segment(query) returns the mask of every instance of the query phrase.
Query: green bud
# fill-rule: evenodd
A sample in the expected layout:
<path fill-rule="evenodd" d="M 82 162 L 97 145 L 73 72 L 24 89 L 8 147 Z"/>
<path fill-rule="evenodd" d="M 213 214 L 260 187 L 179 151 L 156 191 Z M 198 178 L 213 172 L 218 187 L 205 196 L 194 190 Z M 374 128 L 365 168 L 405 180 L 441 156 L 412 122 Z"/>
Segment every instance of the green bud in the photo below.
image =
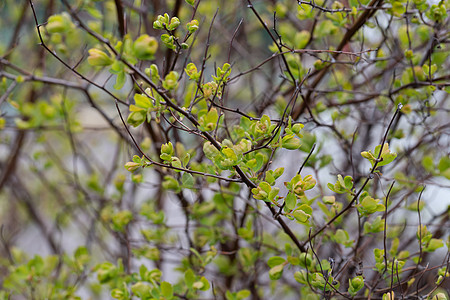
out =
<path fill-rule="evenodd" d="M 158 68 L 156 64 L 153 64 L 149 67 L 151 68 L 147 68 L 144 70 L 146 75 L 150 77 L 152 77 L 151 78 L 153 82 L 157 82 L 160 79 L 159 72 Z"/>
<path fill-rule="evenodd" d="M 178 73 L 175 71 L 171 71 L 165 78 L 163 82 L 163 87 L 168 90 L 170 90 L 175 89 L 178 83 Z"/>
<path fill-rule="evenodd" d="M 93 48 L 88 51 L 89 52 L 88 63 L 93 66 L 107 66 L 112 64 L 113 63 L 113 59 L 109 57 L 106 53 L 98 49 Z"/>
<path fill-rule="evenodd" d="M 61 33 L 66 32 L 71 29 L 72 25 L 71 19 L 69 15 L 66 13 L 62 13 L 64 14 L 59 14 L 50 16 L 45 27 L 48 32 L 52 34 L 55 33 Z"/>
<path fill-rule="evenodd" d="M 125 169 L 126 167 L 127 171 L 132 172 L 139 168 L 140 166 L 140 164 L 138 163 L 132 162 L 127 162 L 125 165 Z"/>
<path fill-rule="evenodd" d="M 170 142 L 167 143 L 162 145 L 161 148 L 161 153 L 160 158 L 166 161 L 170 161 L 174 152 L 173 144 Z"/>
<path fill-rule="evenodd" d="M 174 37 L 170 35 L 166 34 L 162 34 L 164 35 L 161 35 L 161 40 L 167 48 L 175 50 L 176 48 L 174 44 Z"/>
<path fill-rule="evenodd" d="M 189 63 L 186 67 L 185 69 L 186 73 L 189 77 L 192 81 L 193 80 L 197 81 L 199 79 L 200 75 L 200 74 L 197 69 L 194 63 Z"/>
<path fill-rule="evenodd" d="M 139 37 L 133 44 L 133 51 L 135 55 L 138 59 L 145 60 L 150 60 L 154 58 L 154 54 L 155 54 L 158 48 L 158 44 L 157 40 L 153 37 L 149 36 L 145 34 Z"/>
<path fill-rule="evenodd" d="M 325 67 L 325 63 L 321 60 L 316 60 L 314 63 L 314 67 L 316 70 L 320 70 L 324 68 Z"/>
<path fill-rule="evenodd" d="M 412 59 L 413 55 L 413 51 L 409 49 L 407 51 L 406 49 L 404 53 L 405 57 L 405 58 L 410 59 Z"/>
<path fill-rule="evenodd" d="M 210 96 L 214 94 L 217 88 L 217 83 L 213 82 L 207 82 L 209 83 L 205 83 L 202 87 L 203 91 L 203 94 L 205 98 L 209 98 Z"/>
<path fill-rule="evenodd" d="M 186 24 L 186 27 L 190 34 L 191 34 L 198 30 L 199 26 L 199 22 L 198 21 L 194 19 L 195 20 L 193 20 Z"/>
<path fill-rule="evenodd" d="M 180 24 L 180 20 L 176 17 L 172 17 L 172 20 L 171 18 L 170 22 L 167 27 L 168 30 L 175 30 Z"/>
<path fill-rule="evenodd" d="M 361 289 L 364 285 L 364 280 L 362 276 L 358 276 L 351 279 L 350 282 L 352 288 L 357 291 Z"/>
<path fill-rule="evenodd" d="M 153 28 L 156 29 L 164 29 L 163 23 L 158 20 L 157 20 L 153 22 Z"/>

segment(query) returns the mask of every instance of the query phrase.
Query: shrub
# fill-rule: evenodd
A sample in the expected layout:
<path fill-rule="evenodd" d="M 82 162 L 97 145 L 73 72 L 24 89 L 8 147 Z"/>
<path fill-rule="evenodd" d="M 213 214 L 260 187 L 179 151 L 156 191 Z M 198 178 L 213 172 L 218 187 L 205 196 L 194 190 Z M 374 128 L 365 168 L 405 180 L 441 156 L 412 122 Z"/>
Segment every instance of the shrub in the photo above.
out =
<path fill-rule="evenodd" d="M 448 124 L 449 99 L 448 1 L 302 1 L 120 1 L 31 1 L 20 4 L 5 0 L 1 10 L 0 106 L 1 154 L 0 158 L 1 252 L 0 298 L 36 299 L 262 299 L 448 299 L 449 277 L 449 188 L 450 170 Z"/>

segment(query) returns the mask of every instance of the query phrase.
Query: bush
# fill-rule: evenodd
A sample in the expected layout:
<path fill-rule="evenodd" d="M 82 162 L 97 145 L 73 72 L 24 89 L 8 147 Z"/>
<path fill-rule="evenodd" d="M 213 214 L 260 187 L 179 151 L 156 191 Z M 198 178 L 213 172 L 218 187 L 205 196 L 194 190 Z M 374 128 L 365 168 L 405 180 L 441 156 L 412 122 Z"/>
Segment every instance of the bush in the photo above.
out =
<path fill-rule="evenodd" d="M 1 258 L 0 299 L 277 299 L 449 299 L 449 188 L 450 171 L 448 117 L 449 101 L 448 1 L 297 1 L 93 1 L 5 1 L 1 4 L 0 71 L 0 148 Z"/>

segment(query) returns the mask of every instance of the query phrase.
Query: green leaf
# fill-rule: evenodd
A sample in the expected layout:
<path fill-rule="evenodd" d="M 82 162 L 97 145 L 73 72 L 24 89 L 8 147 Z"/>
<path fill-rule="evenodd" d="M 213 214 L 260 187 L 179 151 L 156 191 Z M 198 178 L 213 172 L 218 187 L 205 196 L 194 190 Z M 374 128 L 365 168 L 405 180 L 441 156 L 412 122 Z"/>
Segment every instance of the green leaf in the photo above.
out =
<path fill-rule="evenodd" d="M 366 234 L 371 233 L 375 233 L 380 232 L 384 230 L 385 220 L 380 217 L 382 216 L 377 216 L 373 222 L 372 223 L 366 222 L 364 224 L 364 233 Z"/>
<path fill-rule="evenodd" d="M 438 239 L 432 238 L 424 250 L 426 252 L 434 252 L 435 250 L 444 246 L 444 243 L 442 239 Z"/>
<path fill-rule="evenodd" d="M 294 43 L 297 49 L 303 49 L 307 44 L 310 38 L 310 32 L 306 30 L 303 30 L 296 33 L 294 39 Z"/>
<path fill-rule="evenodd" d="M 334 235 L 335 241 L 343 244 L 345 242 L 349 239 L 349 235 L 346 230 L 338 229 Z"/>
<path fill-rule="evenodd" d="M 279 191 L 279 188 L 275 187 L 273 188 L 272 188 L 268 195 L 268 199 L 270 200 L 274 200 L 274 198 L 278 195 Z"/>
<path fill-rule="evenodd" d="M 192 6 L 196 5 L 195 4 L 195 0 L 185 0 L 186 2 L 187 3 Z"/>
<path fill-rule="evenodd" d="M 200 130 L 205 131 L 211 131 L 216 129 L 217 124 L 219 117 L 218 113 L 216 108 L 211 108 L 207 113 L 199 114 L 199 119 L 198 121 L 200 125 Z"/>
<path fill-rule="evenodd" d="M 282 147 L 289 150 L 295 150 L 299 148 L 300 148 L 301 144 L 300 140 L 297 138 L 296 138 L 294 134 L 289 134 L 291 135 L 287 135 L 282 138 Z"/>
<path fill-rule="evenodd" d="M 335 196 L 324 196 L 322 199 L 322 201 L 326 204 L 331 205 L 335 203 Z"/>
<path fill-rule="evenodd" d="M 109 262 L 106 262 L 101 264 L 96 267 L 97 273 L 97 277 L 100 283 L 105 283 L 110 281 L 115 278 L 118 273 L 118 270 L 116 266 Z"/>
<path fill-rule="evenodd" d="M 277 280 L 281 278 L 283 271 L 284 265 L 282 264 L 272 267 L 269 271 L 269 276 L 271 280 Z"/>
<path fill-rule="evenodd" d="M 385 210 L 385 206 L 383 204 L 379 203 L 380 201 L 379 199 L 375 199 L 369 196 L 366 196 L 357 206 L 358 211 L 364 216 L 372 214 L 378 211 L 383 211 Z"/>
<path fill-rule="evenodd" d="M 174 44 L 174 37 L 168 34 L 162 34 L 161 36 L 161 40 L 167 48 L 174 50 L 176 49 L 176 46 Z M 156 21 L 155 23 L 154 21 L 154 27 L 155 25 Z"/>
<path fill-rule="evenodd" d="M 180 159 L 177 157 L 173 156 L 172 158 L 171 156 L 171 163 L 172 167 L 177 168 L 182 168 L 182 164 Z M 176 172 L 180 172 L 180 170 L 173 170 Z"/>
<path fill-rule="evenodd" d="M 162 184 L 163 188 L 167 190 L 172 190 L 176 192 L 177 193 L 181 191 L 181 189 L 177 180 L 171 176 L 170 175 L 166 175 L 165 177 L 164 175 L 164 180 Z"/>
<path fill-rule="evenodd" d="M 293 193 L 289 192 L 285 199 L 286 207 L 287 209 L 292 210 L 296 207 L 297 202 L 297 198 Z"/>
<path fill-rule="evenodd" d="M 90 260 L 91 258 L 89 252 L 87 248 L 83 246 L 77 248 L 74 254 L 74 257 L 76 261 L 79 265 L 83 265 L 87 264 Z"/>
<path fill-rule="evenodd" d="M 188 269 L 185 273 L 184 276 L 184 280 L 187 286 L 187 287 L 191 288 L 193 285 L 195 281 L 195 275 L 192 269 Z"/>
<path fill-rule="evenodd" d="M 295 219 L 299 222 L 302 223 L 306 223 L 311 216 L 304 211 L 300 209 L 296 209 L 292 214 Z"/>
<path fill-rule="evenodd" d="M 203 151 L 206 157 L 213 161 L 219 154 L 220 156 L 220 151 L 213 145 L 209 142 L 205 142 L 203 146 Z"/>
<path fill-rule="evenodd" d="M 112 220 L 112 226 L 113 230 L 121 232 L 125 231 L 124 230 L 126 225 L 127 225 L 132 221 L 133 217 L 133 215 L 131 211 L 127 210 L 122 210 L 112 215 L 111 222 Z"/>
<path fill-rule="evenodd" d="M 193 176 L 189 173 L 185 172 L 182 177 L 182 183 L 183 187 L 190 189 L 192 189 L 194 186 L 195 181 Z"/>
<path fill-rule="evenodd" d="M 287 260 L 279 256 L 274 256 L 270 258 L 269 259 L 267 263 L 270 268 L 271 268 L 278 265 L 282 264 Z"/>
<path fill-rule="evenodd" d="M 130 113 L 127 119 L 127 123 L 134 127 L 136 127 L 140 125 L 145 121 L 147 116 L 146 111 L 142 110 L 140 111 L 135 111 Z"/>
<path fill-rule="evenodd" d="M 438 169 L 441 174 L 448 174 L 450 171 L 450 157 L 448 156 L 443 156 L 439 161 L 438 165 Z M 447 178 L 449 178 L 448 175 Z"/>
<path fill-rule="evenodd" d="M 144 299 L 145 298 L 149 297 L 151 295 L 150 290 L 151 292 L 151 288 L 149 285 L 142 282 L 138 282 L 131 286 L 131 291 L 140 298 Z"/>
<path fill-rule="evenodd" d="M 353 186 L 353 178 L 350 176 L 346 176 L 344 180 L 344 185 L 347 190 L 351 190 Z"/>
<path fill-rule="evenodd" d="M 117 74 L 116 78 L 116 82 L 113 87 L 115 88 L 113 89 L 119 90 L 123 87 L 126 81 L 126 74 L 125 72 L 121 72 Z"/>
<path fill-rule="evenodd" d="M 422 160 L 422 165 L 425 169 L 426 170 L 431 173 L 432 172 L 435 170 L 434 164 L 432 156 L 426 155 L 428 156 L 424 156 Z"/>
<path fill-rule="evenodd" d="M 165 281 L 161 282 L 161 291 L 163 296 L 167 299 L 171 299 L 173 296 L 173 288 L 171 284 L 168 282 Z"/>
<path fill-rule="evenodd" d="M 243 290 L 242 290 L 238 292 L 237 292 L 236 296 L 237 300 L 245 299 L 246 298 L 251 296 L 251 292 L 249 290 L 245 289 Z"/>
<path fill-rule="evenodd" d="M 395 16 L 398 17 L 402 16 L 405 13 L 406 9 L 405 4 L 400 1 L 394 1 L 392 4 L 392 11 Z"/>
<path fill-rule="evenodd" d="M 152 103 L 151 99 L 146 96 L 142 94 L 135 94 L 134 96 L 135 104 L 136 106 L 141 108 L 148 109 L 153 107 L 153 103 Z"/>
<path fill-rule="evenodd" d="M 267 182 L 263 181 L 259 184 L 259 187 L 261 187 L 261 189 L 267 193 L 271 193 L 269 192 L 273 189 L 272 188 Z"/>
<path fill-rule="evenodd" d="M 200 290 L 205 291 L 209 290 L 210 288 L 210 284 L 208 280 L 203 276 L 202 276 L 200 280 L 200 282 L 201 282 L 203 286 L 199 288 Z M 194 286 L 195 288 L 195 284 L 194 282 Z"/>

